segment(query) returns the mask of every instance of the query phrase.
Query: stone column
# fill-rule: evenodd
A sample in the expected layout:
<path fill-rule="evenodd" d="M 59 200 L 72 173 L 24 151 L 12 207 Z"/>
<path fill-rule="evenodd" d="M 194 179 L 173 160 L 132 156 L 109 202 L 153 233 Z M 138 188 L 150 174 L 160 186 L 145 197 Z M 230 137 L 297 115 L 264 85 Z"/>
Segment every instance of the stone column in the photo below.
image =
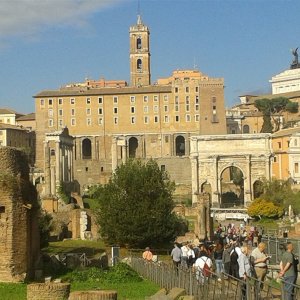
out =
<path fill-rule="evenodd" d="M 78 142 L 79 142 L 79 146 L 78 144 L 79 148 L 78 146 L 79 150 L 79 157 L 82 161 L 83 154 L 82 153 L 82 138 L 80 138 Z"/>
<path fill-rule="evenodd" d="M 121 147 L 122 155 L 122 160 L 123 164 L 125 164 L 127 159 L 127 149 L 126 151 L 127 145 L 126 140 L 123 142 L 126 144 Z"/>
<path fill-rule="evenodd" d="M 73 150 L 74 149 L 71 145 L 70 147 L 70 181 L 73 181 L 73 153 L 74 155 Z"/>
<path fill-rule="evenodd" d="M 244 202 L 246 206 L 252 201 L 252 194 L 251 177 L 251 155 L 248 155 L 244 158 L 246 158 L 246 174 L 243 174 L 244 178 Z"/>
<path fill-rule="evenodd" d="M 50 195 L 56 195 L 56 174 L 55 167 L 51 167 L 50 172 L 50 179 L 51 177 L 50 182 L 51 186 L 50 187 Z"/>
<path fill-rule="evenodd" d="M 61 159 L 61 176 L 60 181 L 63 181 L 63 183 L 66 179 L 66 152 L 65 145 L 62 145 L 60 149 Z"/>
<path fill-rule="evenodd" d="M 45 195 L 47 195 L 47 196 L 51 194 L 51 180 L 50 163 L 50 153 L 49 142 L 44 141 L 44 165 L 45 183 Z"/>
<path fill-rule="evenodd" d="M 112 172 L 114 172 L 114 171 L 117 167 L 117 138 L 115 137 L 113 137 L 112 142 L 111 154 L 112 156 Z"/>
<path fill-rule="evenodd" d="M 211 186 L 212 192 L 212 206 L 215 207 L 219 207 L 220 205 L 220 201 L 221 185 L 221 181 L 219 177 L 218 170 L 218 156 L 215 156 L 213 159 L 212 166 L 213 179 L 214 177 L 215 179 L 214 183 L 213 181 Z"/>
<path fill-rule="evenodd" d="M 191 162 L 191 166 L 192 188 L 192 204 L 197 203 L 198 199 L 199 190 L 199 186 L 198 169 L 198 156 L 195 154 L 193 154 L 190 158 Z"/>
<path fill-rule="evenodd" d="M 56 168 L 55 172 L 56 186 L 58 188 L 60 184 L 61 176 L 61 160 L 60 145 L 60 141 L 56 141 L 56 151 L 55 149 L 56 157 Z"/>
<path fill-rule="evenodd" d="M 271 160 L 270 156 L 266 155 L 265 157 L 265 161 L 266 175 L 266 179 L 269 180 L 271 179 Z M 282 164 L 281 159 L 281 155 L 279 155 L 280 165 L 280 180 L 282 176 L 281 169 L 282 167 L 281 162 Z"/>
<path fill-rule="evenodd" d="M 205 193 L 202 193 L 198 195 L 198 201 L 197 208 L 198 210 L 197 221 L 199 228 L 199 236 L 198 234 L 199 239 L 203 239 L 206 237 L 210 237 L 211 235 L 212 230 L 211 225 L 210 211 L 209 200 L 209 194 Z"/>

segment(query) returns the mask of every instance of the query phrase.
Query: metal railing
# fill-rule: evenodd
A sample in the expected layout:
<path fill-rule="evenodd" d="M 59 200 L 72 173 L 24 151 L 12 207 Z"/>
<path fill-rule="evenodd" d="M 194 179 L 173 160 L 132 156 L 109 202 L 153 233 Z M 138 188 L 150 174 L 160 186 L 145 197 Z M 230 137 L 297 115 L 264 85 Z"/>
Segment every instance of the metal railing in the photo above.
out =
<path fill-rule="evenodd" d="M 176 287 L 185 289 L 186 293 L 195 297 L 195 299 L 201 299 L 220 300 L 229 299 L 238 300 L 242 299 L 249 300 L 258 300 L 263 299 L 267 300 L 272 299 L 279 299 L 284 300 L 288 299 L 285 289 L 288 284 L 293 287 L 293 300 L 300 299 L 300 286 L 288 283 L 283 281 L 279 282 L 272 280 L 263 284 L 255 278 L 250 277 L 245 280 L 238 279 L 226 274 L 222 273 L 220 278 L 214 273 L 212 271 L 210 276 L 206 277 L 199 271 L 195 272 L 192 268 L 187 269 L 175 267 L 171 264 L 159 262 L 158 263 L 148 262 L 140 258 L 131 257 L 131 267 L 135 270 L 142 276 L 156 283 L 162 288 L 169 290 Z"/>
<path fill-rule="evenodd" d="M 300 257 L 300 240 L 294 239 L 285 238 L 281 238 L 270 236 L 263 236 L 261 241 L 265 243 L 267 247 L 266 252 L 270 255 L 272 256 L 270 260 L 271 265 L 272 264 L 279 264 L 281 260 L 282 256 L 285 251 L 284 245 L 288 242 L 292 243 L 294 247 L 294 251 L 293 251 L 296 256 Z"/>

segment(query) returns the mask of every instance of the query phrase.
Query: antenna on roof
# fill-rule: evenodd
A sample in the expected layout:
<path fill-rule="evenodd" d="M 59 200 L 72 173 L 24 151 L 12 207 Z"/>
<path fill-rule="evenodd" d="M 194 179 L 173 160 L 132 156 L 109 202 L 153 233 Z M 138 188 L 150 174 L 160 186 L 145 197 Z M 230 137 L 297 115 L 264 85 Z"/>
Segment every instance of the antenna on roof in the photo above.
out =
<path fill-rule="evenodd" d="M 141 14 L 140 9 L 140 0 L 138 0 L 137 7 L 137 15 L 140 15 Z"/>
<path fill-rule="evenodd" d="M 142 24 L 141 16 L 140 7 L 140 0 L 138 0 L 138 1 L 137 5 L 138 3 L 137 11 L 137 23 L 138 25 Z"/>

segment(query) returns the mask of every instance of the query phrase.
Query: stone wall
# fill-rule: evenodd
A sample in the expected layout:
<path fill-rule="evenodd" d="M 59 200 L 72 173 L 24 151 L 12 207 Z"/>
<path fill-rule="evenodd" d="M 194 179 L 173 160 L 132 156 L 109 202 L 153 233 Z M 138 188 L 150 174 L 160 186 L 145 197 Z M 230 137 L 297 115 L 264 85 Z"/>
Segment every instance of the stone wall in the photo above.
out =
<path fill-rule="evenodd" d="M 4 147 L 0 149 L 0 190 L 1 188 L 0 200 L 0 281 L 5 282 L 20 281 L 33 275 L 34 262 L 39 254 L 39 238 L 37 221 L 38 215 L 38 210 L 36 192 L 34 188 L 29 181 L 29 169 L 25 155 L 20 151 L 13 148 Z"/>

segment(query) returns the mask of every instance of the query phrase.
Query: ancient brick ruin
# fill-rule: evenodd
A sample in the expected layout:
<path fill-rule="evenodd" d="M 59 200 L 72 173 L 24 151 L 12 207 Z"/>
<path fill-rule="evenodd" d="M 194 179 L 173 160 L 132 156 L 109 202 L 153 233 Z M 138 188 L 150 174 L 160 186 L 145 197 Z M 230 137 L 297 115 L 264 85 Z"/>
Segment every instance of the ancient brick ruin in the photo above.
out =
<path fill-rule="evenodd" d="M 37 201 L 36 190 L 29 180 L 29 169 L 26 157 L 22 152 L 13 148 L 6 147 L 0 148 L 0 247 L 0 282 L 10 282 L 21 281 L 27 278 L 33 277 L 35 268 L 34 264 L 39 256 L 39 244 L 38 217 L 39 207 Z"/>

